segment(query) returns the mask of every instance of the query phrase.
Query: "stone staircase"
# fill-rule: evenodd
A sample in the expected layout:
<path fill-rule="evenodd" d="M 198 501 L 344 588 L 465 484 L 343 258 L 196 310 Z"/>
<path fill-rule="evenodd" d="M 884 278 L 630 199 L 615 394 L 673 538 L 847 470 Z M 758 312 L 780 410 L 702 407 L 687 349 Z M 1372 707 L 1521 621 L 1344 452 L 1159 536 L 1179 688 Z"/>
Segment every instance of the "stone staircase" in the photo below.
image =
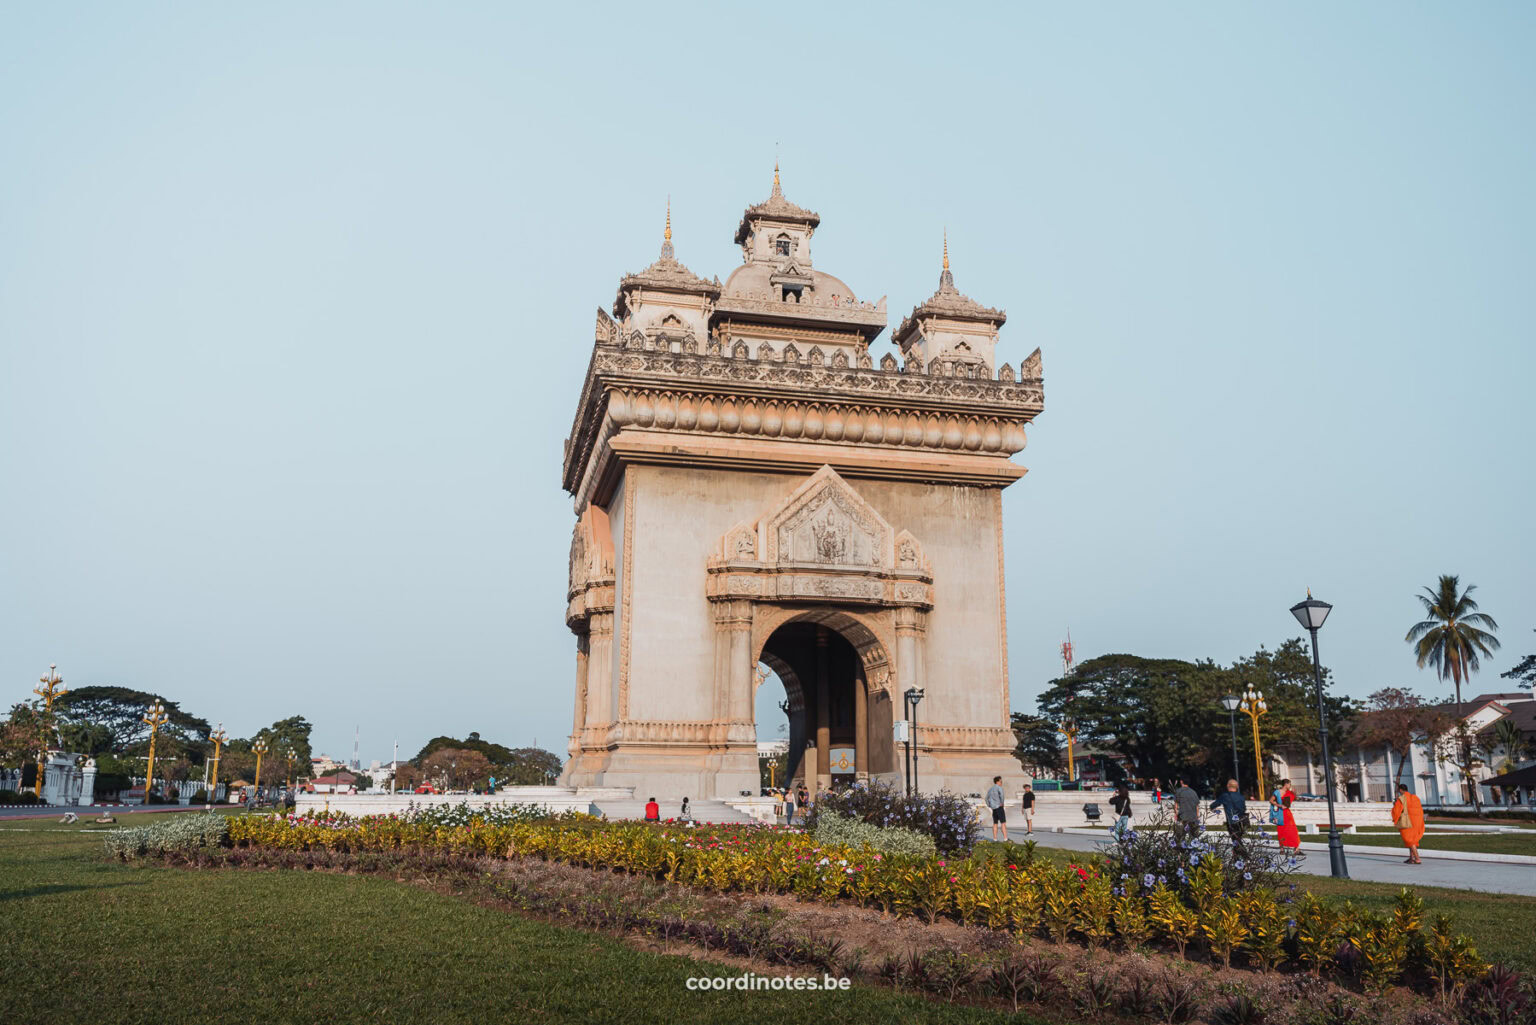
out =
<path fill-rule="evenodd" d="M 700 823 L 729 824 L 750 824 L 756 821 L 753 817 L 719 800 L 700 799 L 690 802 L 690 812 L 693 819 Z M 630 798 L 624 799 L 596 800 L 592 802 L 610 821 L 623 820 L 639 820 L 644 818 L 645 800 Z M 676 800 L 663 800 L 658 802 L 662 820 L 678 817 L 681 802 Z"/>

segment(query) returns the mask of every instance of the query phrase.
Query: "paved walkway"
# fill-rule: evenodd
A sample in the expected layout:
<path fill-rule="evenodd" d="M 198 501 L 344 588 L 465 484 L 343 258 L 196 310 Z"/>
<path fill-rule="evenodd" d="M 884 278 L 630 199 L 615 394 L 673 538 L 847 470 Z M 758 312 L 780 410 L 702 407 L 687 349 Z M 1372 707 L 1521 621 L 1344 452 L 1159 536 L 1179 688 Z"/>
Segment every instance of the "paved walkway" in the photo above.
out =
<path fill-rule="evenodd" d="M 30 805 L 0 806 L 0 821 L 32 819 L 61 819 L 66 812 L 75 812 L 82 820 L 96 817 L 105 812 L 118 816 L 131 814 L 200 811 L 204 809 L 202 804 L 188 806 L 173 805 L 129 806 L 112 805 L 106 806 L 48 806 Z M 219 805 L 220 809 L 235 806 Z"/>
<path fill-rule="evenodd" d="M 1346 854 L 1347 866 L 1352 879 L 1412 886 L 1431 886 L 1536 896 L 1536 868 L 1531 865 L 1437 859 L 1432 852 L 1421 849 L 1422 865 L 1412 866 L 1403 863 L 1404 854 L 1395 849 L 1384 849 L 1382 854 Z M 1007 833 L 1014 843 L 1033 838 L 1039 846 L 1094 853 L 1104 841 L 1094 836 L 1038 831 L 1029 836 L 1021 829 L 1011 828 Z M 1330 873 L 1327 847 L 1305 847 L 1298 871 L 1308 874 L 1326 876 Z"/>

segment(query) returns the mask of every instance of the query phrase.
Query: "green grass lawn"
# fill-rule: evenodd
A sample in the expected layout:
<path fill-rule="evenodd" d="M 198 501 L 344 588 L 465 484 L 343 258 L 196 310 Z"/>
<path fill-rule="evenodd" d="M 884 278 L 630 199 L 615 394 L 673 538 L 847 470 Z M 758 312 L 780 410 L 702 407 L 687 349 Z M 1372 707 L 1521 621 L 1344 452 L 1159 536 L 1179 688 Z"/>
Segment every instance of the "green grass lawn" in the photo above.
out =
<path fill-rule="evenodd" d="M 1536 835 L 1459 833 L 1434 835 L 1431 828 L 1431 834 L 1424 837 L 1421 849 L 1425 852 L 1441 850 L 1505 854 L 1518 854 L 1536 856 Z M 1358 833 L 1341 836 L 1344 843 L 1393 848 L 1406 851 L 1397 831 L 1386 833 Z M 1302 843 L 1327 845 L 1328 839 L 1326 834 L 1302 834 Z"/>
<path fill-rule="evenodd" d="M 103 860 L 100 830 L 34 820 L 0 824 L 0 960 L 6 975 L 0 990 L 0 1021 L 122 1023 L 312 1023 L 319 1022 L 484 1023 L 717 1022 L 749 1019 L 756 1025 L 810 1021 L 988 1023 L 1005 1020 L 1000 1014 L 902 996 L 881 988 L 856 987 L 845 993 L 696 993 L 683 986 L 689 976 L 738 975 L 738 969 L 686 957 L 636 951 L 611 938 L 539 922 L 383 878 L 288 871 L 198 870 L 127 865 Z M 134 815 L 119 821 L 142 826 L 151 817 Z"/>

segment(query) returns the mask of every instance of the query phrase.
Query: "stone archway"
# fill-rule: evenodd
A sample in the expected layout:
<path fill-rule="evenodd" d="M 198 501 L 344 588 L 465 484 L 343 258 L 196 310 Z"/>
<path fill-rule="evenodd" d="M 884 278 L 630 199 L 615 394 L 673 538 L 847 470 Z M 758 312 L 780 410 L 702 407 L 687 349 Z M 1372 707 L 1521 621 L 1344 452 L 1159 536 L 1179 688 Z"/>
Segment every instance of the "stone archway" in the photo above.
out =
<path fill-rule="evenodd" d="M 894 774 L 896 770 L 891 725 L 894 720 L 894 702 L 887 650 L 865 617 L 840 609 L 759 607 L 753 649 L 756 659 L 773 669 L 783 683 L 789 708 L 789 753 L 786 779 L 821 789 L 834 783 Z"/>

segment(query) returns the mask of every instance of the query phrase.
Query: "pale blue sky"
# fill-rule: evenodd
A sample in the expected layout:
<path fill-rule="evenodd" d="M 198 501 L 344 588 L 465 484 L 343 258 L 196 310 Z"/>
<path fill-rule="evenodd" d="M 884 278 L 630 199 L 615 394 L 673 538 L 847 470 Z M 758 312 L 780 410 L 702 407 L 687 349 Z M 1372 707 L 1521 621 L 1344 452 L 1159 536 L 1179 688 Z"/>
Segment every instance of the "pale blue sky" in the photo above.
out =
<path fill-rule="evenodd" d="M 654 259 L 670 192 L 678 256 L 696 272 L 724 277 L 740 259 L 730 240 L 743 206 L 766 197 L 777 144 L 789 198 L 822 213 L 815 261 L 899 316 L 935 288 L 944 225 L 961 289 L 1008 312 L 1003 359 L 1044 348 L 1047 404 L 1020 459 L 1032 472 L 1006 494 L 1010 654 L 1015 707 L 1031 710 L 1069 625 L 1082 658 L 1109 651 L 1228 660 L 1296 633 L 1287 609 L 1307 588 L 1336 604 L 1321 650 L 1348 694 L 1392 684 L 1436 690 L 1402 644 L 1418 587 L 1449 571 L 1476 583 L 1507 644 L 1478 687 L 1536 645 L 1533 441 L 1536 10 L 1531 4 L 1061 4 L 986 8 L 660 5 L 9 5 L 0 11 L 0 697 L 19 701 L 51 660 L 71 684 L 112 683 L 160 691 L 240 735 L 284 715 L 309 715 L 319 749 L 348 752 L 358 723 L 367 760 L 448 732 L 563 749 L 571 718 L 572 641 L 562 622 L 571 501 L 559 488 L 560 452 L 586 365 L 594 306 L 610 304 L 618 277 Z"/>

